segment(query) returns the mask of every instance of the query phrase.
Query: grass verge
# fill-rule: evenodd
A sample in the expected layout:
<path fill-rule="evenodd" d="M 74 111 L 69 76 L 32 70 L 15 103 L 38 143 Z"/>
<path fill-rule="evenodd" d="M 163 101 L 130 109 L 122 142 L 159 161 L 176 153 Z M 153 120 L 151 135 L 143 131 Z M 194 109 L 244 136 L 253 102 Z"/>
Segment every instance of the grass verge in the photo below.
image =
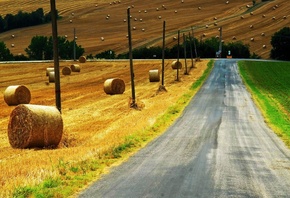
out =
<path fill-rule="evenodd" d="M 240 61 L 238 64 L 240 73 L 244 82 L 245 82 L 247 88 L 252 95 L 252 97 L 265 119 L 265 121 L 280 138 L 284 141 L 286 145 L 290 148 L 290 81 L 290 62 L 268 62 L 246 61 Z"/>
<path fill-rule="evenodd" d="M 49 198 L 58 197 L 58 198 L 74 196 L 76 192 L 85 187 L 90 183 L 98 179 L 101 174 L 106 172 L 106 169 L 111 166 L 118 164 L 128 159 L 131 155 L 135 153 L 155 138 L 162 134 L 180 115 L 188 103 L 202 85 L 209 75 L 213 67 L 215 61 L 211 60 L 208 64 L 206 69 L 203 74 L 190 88 L 187 93 L 180 97 L 176 103 L 168 108 L 166 112 L 163 115 L 159 117 L 153 125 L 141 131 L 137 131 L 133 134 L 125 138 L 123 143 L 108 150 L 102 155 L 95 156 L 95 158 L 91 160 L 87 160 L 76 163 L 66 162 L 61 159 L 60 158 L 58 164 L 53 167 L 58 172 L 58 176 L 46 178 L 41 184 L 35 186 L 24 186 L 15 188 L 13 194 L 13 198 L 26 198 L 30 197 L 43 198 Z"/>

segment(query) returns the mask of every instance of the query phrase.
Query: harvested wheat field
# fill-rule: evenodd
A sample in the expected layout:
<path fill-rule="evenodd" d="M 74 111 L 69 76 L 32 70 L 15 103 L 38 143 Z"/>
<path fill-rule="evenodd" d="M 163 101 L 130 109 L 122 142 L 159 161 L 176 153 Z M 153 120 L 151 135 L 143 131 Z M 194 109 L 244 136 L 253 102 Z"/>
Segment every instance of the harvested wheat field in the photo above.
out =
<path fill-rule="evenodd" d="M 269 53 L 271 49 L 270 41 L 273 34 L 282 28 L 290 25 L 290 9 L 288 0 L 276 0 L 263 2 L 257 0 L 254 8 L 252 0 L 210 0 L 206 1 L 194 0 L 169 0 L 149 1 L 128 0 L 116 1 L 107 1 L 103 0 L 97 1 L 88 0 L 80 1 L 66 0 L 68 1 L 56 1 L 56 7 L 63 19 L 58 21 L 58 32 L 59 36 L 66 36 L 69 41 L 73 40 L 74 27 L 76 30 L 77 44 L 82 46 L 85 50 L 85 55 L 93 55 L 108 50 L 113 50 L 118 54 L 128 51 L 127 30 L 127 23 L 123 21 L 127 20 L 127 7 L 131 7 L 131 14 L 132 39 L 132 43 L 134 48 L 142 46 L 161 46 L 162 40 L 162 29 L 163 21 L 166 21 L 166 44 L 169 48 L 177 42 L 173 38 L 177 36 L 178 30 L 186 34 L 190 32 L 193 26 L 195 38 L 204 39 L 220 35 L 218 28 L 223 26 L 223 39 L 225 43 L 237 41 L 241 41 L 245 44 L 249 44 L 251 53 L 255 53 L 263 58 L 269 58 Z M 0 40 L 3 41 L 13 54 L 26 54 L 24 50 L 30 43 L 32 37 L 36 35 L 51 36 L 51 24 L 46 24 L 41 26 L 25 28 L 14 30 L 0 34 Z M 28 12 L 34 11 L 38 8 L 43 8 L 46 14 L 50 9 L 50 1 L 46 0 L 39 1 L 25 0 L 20 2 L 16 1 L 0 0 L 0 12 L 3 17 L 9 13 L 16 14 L 20 10 Z"/>
<path fill-rule="evenodd" d="M 158 117 L 181 96 L 188 90 L 190 86 L 203 72 L 208 61 L 204 60 L 196 63 L 194 68 L 190 69 L 189 75 L 184 75 L 184 68 L 180 70 L 180 82 L 176 81 L 176 70 L 172 70 L 171 66 L 172 60 L 165 60 L 165 86 L 168 92 L 157 92 L 161 82 L 149 82 L 149 71 L 153 69 L 161 69 L 161 60 L 144 61 L 134 61 L 136 102 L 140 110 L 130 108 L 131 89 L 129 60 L 106 62 L 106 61 L 79 63 L 82 68 L 81 72 L 74 72 L 70 75 L 60 74 L 61 86 L 63 133 L 62 139 L 57 149 L 13 149 L 8 140 L 8 130 L 9 116 L 16 106 L 8 106 L 2 97 L 0 104 L 0 170 L 1 174 L 0 181 L 0 197 L 7 197 L 12 189 L 18 186 L 37 184 L 45 178 L 59 174 L 55 168 L 60 160 L 67 162 L 76 162 L 100 155 L 108 149 L 119 144 L 124 141 L 124 137 L 136 131 L 141 130 L 153 124 Z M 25 85 L 31 92 L 31 104 L 50 106 L 55 106 L 54 83 L 49 83 L 46 74 L 46 69 L 54 64 L 50 63 L 22 63 L 0 64 L 1 73 L 0 80 L 0 92 L 3 94 L 7 86 L 14 85 Z M 104 92 L 104 81 L 112 78 L 118 78 L 123 80 L 125 84 L 125 90 L 123 94 L 110 95 Z M 73 62 L 60 62 L 60 70 L 64 67 L 73 64 Z M 191 60 L 188 60 L 188 65 L 191 66 Z"/>

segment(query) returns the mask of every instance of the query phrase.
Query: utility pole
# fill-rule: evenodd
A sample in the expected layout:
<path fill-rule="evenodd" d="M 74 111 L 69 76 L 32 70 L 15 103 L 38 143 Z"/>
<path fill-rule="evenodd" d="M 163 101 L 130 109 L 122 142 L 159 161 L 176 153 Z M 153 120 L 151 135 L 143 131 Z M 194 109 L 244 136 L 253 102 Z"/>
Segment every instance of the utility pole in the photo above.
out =
<path fill-rule="evenodd" d="M 163 38 L 162 53 L 162 85 L 164 88 L 164 66 L 165 52 L 165 31 L 166 23 L 167 22 L 163 21 Z"/>
<path fill-rule="evenodd" d="M 53 49 L 54 65 L 55 83 L 55 91 L 56 105 L 57 109 L 61 112 L 61 94 L 60 83 L 59 64 L 59 59 L 58 44 L 57 25 L 57 15 L 55 3 L 55 0 L 50 0 L 51 8 L 52 29 L 53 41 Z"/>
<path fill-rule="evenodd" d="M 137 108 L 136 100 L 135 96 L 135 92 L 134 77 L 133 61 L 132 50 L 132 46 L 131 35 L 131 31 L 130 14 L 130 8 L 128 8 L 127 11 L 128 30 L 128 34 L 129 48 L 129 52 L 130 66 L 131 82 L 132 99 L 132 104 L 131 102 L 130 107 L 135 108 Z"/>
<path fill-rule="evenodd" d="M 219 51 L 219 58 L 221 58 L 222 54 L 222 27 L 220 27 L 220 38 Z"/>
<path fill-rule="evenodd" d="M 74 61 L 76 61 L 76 30 L 74 27 L 74 34 L 73 47 L 73 52 L 74 54 L 73 53 Z"/>

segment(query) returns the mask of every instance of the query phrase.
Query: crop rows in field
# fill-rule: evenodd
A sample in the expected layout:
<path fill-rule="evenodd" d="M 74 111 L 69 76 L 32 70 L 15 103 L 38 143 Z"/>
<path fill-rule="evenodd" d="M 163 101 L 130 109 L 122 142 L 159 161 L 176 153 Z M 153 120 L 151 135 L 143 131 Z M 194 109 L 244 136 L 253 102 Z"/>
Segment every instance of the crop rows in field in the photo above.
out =
<path fill-rule="evenodd" d="M 265 93 L 270 97 L 276 100 L 281 106 L 286 113 L 286 114 L 290 115 L 290 63 L 286 62 L 260 62 L 244 61 L 244 68 L 247 73 L 257 88 Z"/>

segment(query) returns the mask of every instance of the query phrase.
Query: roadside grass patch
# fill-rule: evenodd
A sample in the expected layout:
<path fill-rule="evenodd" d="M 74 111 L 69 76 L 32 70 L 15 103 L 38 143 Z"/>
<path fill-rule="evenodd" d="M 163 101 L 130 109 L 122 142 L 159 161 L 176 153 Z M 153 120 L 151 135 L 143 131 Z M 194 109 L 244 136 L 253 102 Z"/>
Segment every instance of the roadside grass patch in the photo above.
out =
<path fill-rule="evenodd" d="M 118 164 L 128 159 L 132 155 L 145 146 L 152 140 L 162 134 L 174 121 L 182 112 L 191 99 L 199 89 L 209 75 L 211 70 L 212 70 L 214 61 L 212 60 L 208 62 L 207 67 L 200 79 L 193 83 L 189 91 L 179 98 L 175 104 L 169 107 L 165 113 L 159 117 L 153 125 L 142 130 L 134 132 L 134 133 L 125 137 L 123 143 L 120 144 L 108 149 L 103 154 L 99 154 L 90 159 L 85 160 L 73 163 L 74 162 L 66 162 L 62 159 L 59 159 L 58 164 L 54 165 L 54 170 L 58 173 L 57 176 L 48 178 L 38 185 L 34 186 L 24 186 L 15 188 L 13 194 L 13 198 L 28 198 L 32 197 L 43 198 L 51 198 L 55 197 L 60 198 L 69 197 L 75 194 L 75 193 L 100 177 L 100 175 L 107 172 L 108 167 Z"/>
<path fill-rule="evenodd" d="M 256 104 L 262 113 L 265 119 L 265 121 L 273 130 L 285 143 L 290 148 L 290 62 L 268 62 L 246 61 L 240 61 L 238 64 L 240 73 L 242 78 L 251 94 Z"/>

